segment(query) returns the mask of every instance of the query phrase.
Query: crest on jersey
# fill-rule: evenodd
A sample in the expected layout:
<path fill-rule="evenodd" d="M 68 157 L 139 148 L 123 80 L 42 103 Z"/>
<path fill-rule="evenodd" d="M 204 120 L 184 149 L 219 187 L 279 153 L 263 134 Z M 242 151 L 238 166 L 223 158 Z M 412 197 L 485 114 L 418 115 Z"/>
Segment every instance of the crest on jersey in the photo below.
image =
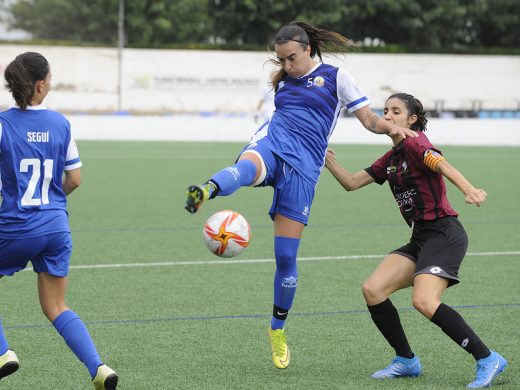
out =
<path fill-rule="evenodd" d="M 322 76 L 318 76 L 314 78 L 314 80 L 313 84 L 316 86 L 320 87 L 324 86 L 325 82 L 324 78 Z"/>
<path fill-rule="evenodd" d="M 397 166 L 388 166 L 386 170 L 387 170 L 387 174 L 394 173 L 397 171 Z"/>

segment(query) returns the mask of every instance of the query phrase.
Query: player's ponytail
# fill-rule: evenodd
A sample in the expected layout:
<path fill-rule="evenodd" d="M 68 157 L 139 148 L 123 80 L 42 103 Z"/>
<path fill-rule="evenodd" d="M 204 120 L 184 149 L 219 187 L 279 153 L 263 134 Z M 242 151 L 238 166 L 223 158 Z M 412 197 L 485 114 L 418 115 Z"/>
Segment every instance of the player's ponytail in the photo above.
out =
<path fill-rule="evenodd" d="M 338 33 L 318 28 L 301 21 L 293 21 L 280 29 L 275 37 L 275 45 L 290 41 L 298 42 L 304 50 L 310 45 L 310 54 L 311 58 L 318 57 L 322 63 L 322 51 L 331 52 L 343 51 L 348 48 L 355 47 L 354 43 L 349 39 Z M 282 66 L 274 76 L 272 82 L 275 92 L 281 79 L 287 74 Z M 276 65 L 280 65 L 279 61 L 273 60 Z"/>
<path fill-rule="evenodd" d="M 405 105 L 407 109 L 409 116 L 413 115 L 417 116 L 417 121 L 413 123 L 410 127 L 412 130 L 421 131 L 426 131 L 427 127 L 427 122 L 426 113 L 420 100 L 416 98 L 412 95 L 404 93 L 397 93 L 390 96 L 387 100 L 392 98 L 396 98 L 402 101 Z"/>
<path fill-rule="evenodd" d="M 17 56 L 5 69 L 4 76 L 6 82 L 6 86 L 12 94 L 17 105 L 24 111 L 30 104 L 34 94 L 37 81 L 44 80 L 49 72 L 49 63 L 41 54 L 33 52 L 27 52 Z"/>

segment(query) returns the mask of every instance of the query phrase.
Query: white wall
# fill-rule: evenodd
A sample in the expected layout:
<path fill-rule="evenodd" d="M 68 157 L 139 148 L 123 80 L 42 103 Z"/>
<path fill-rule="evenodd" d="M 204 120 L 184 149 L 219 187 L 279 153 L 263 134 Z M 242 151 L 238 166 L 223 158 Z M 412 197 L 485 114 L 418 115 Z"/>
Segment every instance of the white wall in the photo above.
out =
<path fill-rule="evenodd" d="M 270 58 L 267 52 L 125 49 L 123 55 L 122 109 L 146 113 L 181 112 L 252 112 L 259 99 L 260 87 L 272 67 L 265 62 Z M 422 101 L 427 109 L 435 108 L 436 101 L 443 101 L 446 109 L 471 110 L 473 100 L 481 100 L 483 109 L 497 109 L 516 110 L 520 103 L 520 56 L 506 56 L 379 54 L 350 53 L 344 56 L 325 58 L 327 62 L 347 68 L 372 102 L 374 108 L 381 108 L 387 96 L 391 93 L 400 91 L 414 94 Z M 0 71 L 19 53 L 30 50 L 40 52 L 47 57 L 51 64 L 54 90 L 45 101 L 48 106 L 55 109 L 70 111 L 116 111 L 118 99 L 118 58 L 116 49 L 100 48 L 0 45 Z M 12 105 L 11 96 L 5 88 L 0 88 L 0 108 Z"/>
<path fill-rule="evenodd" d="M 184 115 L 162 116 L 130 116 L 108 115 L 101 116 L 83 115 L 72 115 L 68 117 L 72 125 L 74 136 L 79 140 L 156 140 L 179 141 L 234 141 L 247 143 L 257 127 L 252 118 L 248 116 L 194 116 Z M 428 136 L 434 144 L 443 145 L 491 145 L 520 146 L 520 119 L 515 120 L 499 119 L 431 119 L 428 123 Z M 329 142 L 334 143 L 369 144 L 390 144 L 389 137 L 372 134 L 361 126 L 357 120 L 352 118 L 340 118 Z"/>

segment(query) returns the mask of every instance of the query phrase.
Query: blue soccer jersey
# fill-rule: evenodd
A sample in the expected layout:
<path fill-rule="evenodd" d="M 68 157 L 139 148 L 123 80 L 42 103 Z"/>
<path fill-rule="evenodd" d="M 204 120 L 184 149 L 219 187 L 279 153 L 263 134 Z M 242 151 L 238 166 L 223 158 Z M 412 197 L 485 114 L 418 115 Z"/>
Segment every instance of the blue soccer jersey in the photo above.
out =
<path fill-rule="evenodd" d="M 25 112 L 15 107 L 0 113 L 0 237 L 8 239 L 34 237 L 56 232 L 69 231 L 68 218 L 66 210 L 66 196 L 62 188 L 63 171 L 79 168 L 82 164 L 75 143 L 71 135 L 70 124 L 63 115 L 40 106 L 29 107 Z"/>
<path fill-rule="evenodd" d="M 254 142 L 261 138 L 267 137 L 272 151 L 279 156 L 311 183 L 316 184 L 324 164 L 328 141 L 333 131 L 342 108 L 346 107 L 351 113 L 371 103 L 361 91 L 352 77 L 346 70 L 329 65 L 320 63 L 305 75 L 297 78 L 286 75 L 279 83 L 275 96 L 275 105 L 276 109 L 268 126 L 256 133 L 252 140 Z"/>

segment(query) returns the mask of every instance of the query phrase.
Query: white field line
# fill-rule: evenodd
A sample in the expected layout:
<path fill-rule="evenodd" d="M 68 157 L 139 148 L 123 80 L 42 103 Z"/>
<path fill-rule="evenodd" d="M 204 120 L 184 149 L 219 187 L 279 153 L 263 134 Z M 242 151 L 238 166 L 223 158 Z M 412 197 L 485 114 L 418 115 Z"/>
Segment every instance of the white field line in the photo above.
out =
<path fill-rule="evenodd" d="M 73 265 L 68 268 L 72 269 L 107 269 L 130 268 L 161 267 L 167 266 L 216 265 L 238 264 L 275 263 L 275 259 L 270 258 L 268 259 L 231 259 L 227 260 L 223 259 L 192 261 L 176 261 L 141 263 L 100 264 L 86 265 Z M 347 256 L 333 256 L 311 257 L 299 257 L 298 262 L 307 261 L 347 260 L 359 260 L 379 258 L 382 259 L 386 255 L 351 255 Z M 520 251 L 495 251 L 491 252 L 483 252 L 467 253 L 466 256 L 520 256 Z"/>

